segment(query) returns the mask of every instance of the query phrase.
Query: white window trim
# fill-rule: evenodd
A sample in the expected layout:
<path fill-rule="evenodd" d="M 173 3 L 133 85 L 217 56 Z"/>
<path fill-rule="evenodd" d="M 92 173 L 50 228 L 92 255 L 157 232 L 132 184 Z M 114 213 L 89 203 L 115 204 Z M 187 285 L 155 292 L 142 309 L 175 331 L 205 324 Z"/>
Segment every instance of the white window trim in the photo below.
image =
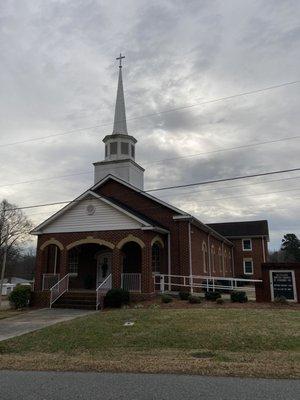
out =
<path fill-rule="evenodd" d="M 244 274 L 247 275 L 252 275 L 254 274 L 254 270 L 253 259 L 251 258 L 244 258 L 243 261 L 243 266 Z M 252 271 L 251 273 L 247 272 L 246 273 L 245 266 L 245 262 L 249 262 L 250 260 L 252 264 Z"/>
<path fill-rule="evenodd" d="M 242 238 L 242 245 L 243 251 L 252 251 L 252 239 L 248 238 L 244 238 L 243 240 Z M 250 249 L 245 249 L 244 245 L 244 241 L 250 241 Z"/>

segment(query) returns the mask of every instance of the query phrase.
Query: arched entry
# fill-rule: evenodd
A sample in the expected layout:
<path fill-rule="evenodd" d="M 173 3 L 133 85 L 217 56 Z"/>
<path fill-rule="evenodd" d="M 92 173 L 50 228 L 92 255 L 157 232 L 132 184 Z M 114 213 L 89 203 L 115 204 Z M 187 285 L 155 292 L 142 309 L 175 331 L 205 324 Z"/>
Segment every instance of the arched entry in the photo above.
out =
<path fill-rule="evenodd" d="M 95 243 L 84 243 L 73 247 L 68 250 L 67 262 L 68 262 L 67 268 L 70 278 L 70 288 L 73 289 L 95 290 L 99 285 L 111 272 L 111 262 L 112 250 L 105 246 Z"/>
<path fill-rule="evenodd" d="M 131 241 L 124 244 L 121 249 L 123 258 L 123 270 L 121 282 L 121 285 L 123 289 L 133 292 L 141 292 L 141 281 L 142 259 L 142 251 L 140 245 L 136 242 Z"/>
<path fill-rule="evenodd" d="M 48 290 L 58 282 L 60 278 L 61 249 L 55 244 L 51 243 L 45 245 L 41 247 L 42 253 L 42 290 Z"/>

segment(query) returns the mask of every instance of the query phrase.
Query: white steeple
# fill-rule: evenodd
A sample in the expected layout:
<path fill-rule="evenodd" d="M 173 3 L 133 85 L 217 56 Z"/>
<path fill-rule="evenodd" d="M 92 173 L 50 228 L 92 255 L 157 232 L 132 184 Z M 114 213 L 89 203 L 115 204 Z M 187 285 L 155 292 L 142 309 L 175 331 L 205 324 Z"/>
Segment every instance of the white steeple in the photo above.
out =
<path fill-rule="evenodd" d="M 113 131 L 113 135 L 116 134 L 128 134 L 127 129 L 126 119 L 125 104 L 123 87 L 122 72 L 122 59 L 126 57 L 124 56 L 120 55 L 116 60 L 120 60 L 119 67 L 119 71 L 118 84 L 116 101 L 115 110 L 114 122 Z"/>
<path fill-rule="evenodd" d="M 123 87 L 122 70 L 122 60 L 126 57 L 121 55 L 115 60 L 119 60 L 119 71 L 117 93 L 113 129 L 112 134 L 104 137 L 103 141 L 105 144 L 105 161 L 94 163 L 95 168 L 94 175 L 95 184 L 109 174 L 116 176 L 143 190 L 143 177 L 144 169 L 135 162 L 135 145 L 137 141 L 133 136 L 128 135 L 126 120 L 125 104 Z"/>

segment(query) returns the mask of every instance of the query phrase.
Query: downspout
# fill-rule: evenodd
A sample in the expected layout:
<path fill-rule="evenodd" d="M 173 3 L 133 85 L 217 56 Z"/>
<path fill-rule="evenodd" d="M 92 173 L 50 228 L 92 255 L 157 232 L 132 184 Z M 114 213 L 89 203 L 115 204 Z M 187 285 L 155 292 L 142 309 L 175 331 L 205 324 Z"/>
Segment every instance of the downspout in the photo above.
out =
<path fill-rule="evenodd" d="M 189 263 L 190 281 L 191 293 L 193 293 L 193 277 L 192 260 L 192 252 L 191 235 L 191 224 L 189 221 L 188 225 L 188 229 L 189 243 Z"/>
<path fill-rule="evenodd" d="M 225 274 L 224 261 L 224 242 L 222 242 L 222 269 L 223 275 L 225 278 Z"/>
<path fill-rule="evenodd" d="M 234 261 L 234 257 L 233 246 L 231 249 L 231 254 L 232 270 L 232 276 L 235 277 L 235 271 L 234 267 L 235 267 Z"/>
<path fill-rule="evenodd" d="M 211 256 L 210 241 L 210 233 L 208 233 L 208 253 L 209 269 L 209 274 L 211 277 Z"/>
<path fill-rule="evenodd" d="M 168 273 L 169 277 L 168 290 L 171 291 L 171 277 L 170 279 L 171 271 L 171 248 L 170 233 L 168 233 Z"/>
<path fill-rule="evenodd" d="M 263 236 L 262 236 L 261 240 L 262 238 L 262 242 L 263 256 L 263 260 L 264 264 L 266 261 L 265 246 Z"/>

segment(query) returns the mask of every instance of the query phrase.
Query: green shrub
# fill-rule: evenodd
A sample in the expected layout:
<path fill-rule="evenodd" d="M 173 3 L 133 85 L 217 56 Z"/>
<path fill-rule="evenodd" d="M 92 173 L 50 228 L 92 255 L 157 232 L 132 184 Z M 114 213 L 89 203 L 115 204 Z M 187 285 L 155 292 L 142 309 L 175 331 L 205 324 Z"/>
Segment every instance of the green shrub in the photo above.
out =
<path fill-rule="evenodd" d="M 173 301 L 173 297 L 167 294 L 163 294 L 161 297 L 162 304 L 163 303 L 169 303 Z"/>
<path fill-rule="evenodd" d="M 31 288 L 28 286 L 23 285 L 19 285 L 14 288 L 14 289 L 9 295 L 9 301 L 13 304 L 16 309 L 27 307 L 29 305 L 31 294 Z"/>
<path fill-rule="evenodd" d="M 222 305 L 220 304 L 224 304 L 224 301 L 221 297 L 216 299 L 216 303 Z"/>
<path fill-rule="evenodd" d="M 119 308 L 123 305 L 129 303 L 129 292 L 125 290 L 119 288 L 115 288 L 108 291 L 104 299 L 104 306 L 106 307 Z"/>
<path fill-rule="evenodd" d="M 248 301 L 248 299 L 246 293 L 247 292 L 241 291 L 231 292 L 231 301 L 234 302 L 244 303 Z"/>
<path fill-rule="evenodd" d="M 221 294 L 219 292 L 215 291 L 216 292 L 209 291 L 205 293 L 205 299 L 209 301 L 215 301 L 219 298 L 221 298 Z"/>
<path fill-rule="evenodd" d="M 180 300 L 185 300 L 186 302 L 189 298 L 190 294 L 189 292 L 181 291 L 180 290 L 179 295 Z"/>
<path fill-rule="evenodd" d="M 288 304 L 288 302 L 285 296 L 278 296 L 280 297 L 276 297 L 275 296 L 274 301 L 275 304 L 284 305 Z"/>
<path fill-rule="evenodd" d="M 189 303 L 193 304 L 197 304 L 201 303 L 202 299 L 198 296 L 192 295 L 191 294 L 188 298 Z"/>

